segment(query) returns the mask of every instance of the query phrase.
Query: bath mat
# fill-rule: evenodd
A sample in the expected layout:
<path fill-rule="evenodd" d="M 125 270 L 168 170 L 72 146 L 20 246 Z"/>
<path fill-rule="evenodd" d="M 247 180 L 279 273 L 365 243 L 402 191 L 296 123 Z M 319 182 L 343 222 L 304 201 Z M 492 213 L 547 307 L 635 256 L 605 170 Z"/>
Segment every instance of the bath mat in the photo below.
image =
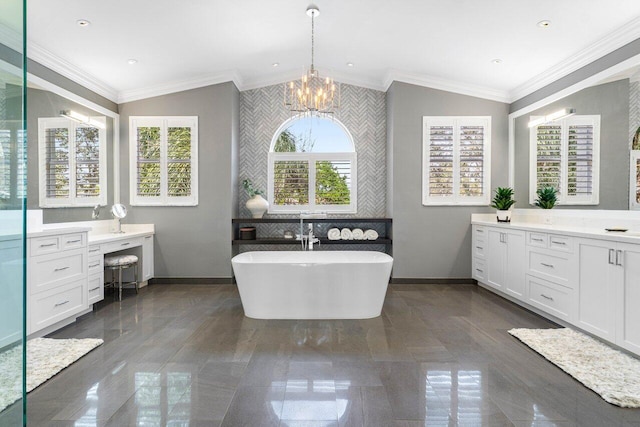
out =
<path fill-rule="evenodd" d="M 103 339 L 59 339 L 38 338 L 27 341 L 27 380 L 26 389 L 28 393 L 103 343 Z M 16 346 L 0 354 L 0 412 L 21 398 L 21 386 L 22 346 Z"/>
<path fill-rule="evenodd" d="M 510 329 L 508 332 L 570 375 L 585 386 L 598 394 L 607 402 L 617 406 L 629 408 L 640 408 L 640 360 L 618 351 L 584 334 L 568 328 L 552 329 L 522 329 Z"/>

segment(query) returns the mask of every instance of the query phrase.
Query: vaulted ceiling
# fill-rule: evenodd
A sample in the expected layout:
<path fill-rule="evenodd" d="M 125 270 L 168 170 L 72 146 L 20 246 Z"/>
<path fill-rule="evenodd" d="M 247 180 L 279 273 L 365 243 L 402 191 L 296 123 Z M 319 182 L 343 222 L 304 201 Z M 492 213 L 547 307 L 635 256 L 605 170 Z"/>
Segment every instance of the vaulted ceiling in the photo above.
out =
<path fill-rule="evenodd" d="M 332 75 L 339 81 L 385 90 L 393 79 L 509 102 L 517 99 L 619 47 L 640 37 L 640 1 L 635 0 L 337 0 L 316 0 L 321 12 L 316 21 L 316 64 L 322 75 Z M 30 57 L 117 102 L 233 79 L 242 90 L 282 82 L 300 75 L 310 62 L 310 19 L 305 13 L 309 2 L 301 0 L 108 0 L 28 0 L 28 51 Z M 552 22 L 547 28 L 536 25 L 544 19 Z M 91 24 L 83 27 L 76 23 L 83 18 Z"/>

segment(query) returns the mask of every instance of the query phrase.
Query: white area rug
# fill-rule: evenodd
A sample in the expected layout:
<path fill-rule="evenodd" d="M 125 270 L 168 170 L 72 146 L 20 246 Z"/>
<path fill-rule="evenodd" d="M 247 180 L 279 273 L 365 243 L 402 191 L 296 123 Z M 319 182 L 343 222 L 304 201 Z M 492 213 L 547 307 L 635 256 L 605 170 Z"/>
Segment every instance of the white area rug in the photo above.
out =
<path fill-rule="evenodd" d="M 26 389 L 28 393 L 103 343 L 103 339 L 59 339 L 38 338 L 27 341 L 27 378 Z M 1 354 L 0 355 L 0 412 L 21 398 L 22 369 L 22 346 L 16 346 Z"/>
<path fill-rule="evenodd" d="M 587 387 L 601 396 L 605 401 L 621 407 L 634 408 L 640 408 L 640 360 L 614 349 L 586 335 L 568 328 L 558 329 L 510 329 L 509 333 L 517 338 Z"/>

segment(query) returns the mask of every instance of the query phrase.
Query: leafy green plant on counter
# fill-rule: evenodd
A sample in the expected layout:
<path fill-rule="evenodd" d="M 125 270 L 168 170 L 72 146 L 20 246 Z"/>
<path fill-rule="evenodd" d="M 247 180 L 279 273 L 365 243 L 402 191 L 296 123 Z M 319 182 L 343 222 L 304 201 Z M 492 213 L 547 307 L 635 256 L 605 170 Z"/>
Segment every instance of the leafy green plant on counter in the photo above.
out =
<path fill-rule="evenodd" d="M 252 198 L 257 195 L 263 195 L 264 193 L 263 191 L 258 189 L 254 188 L 252 181 L 249 179 L 245 179 L 242 183 L 244 189 L 248 195 Z"/>
<path fill-rule="evenodd" d="M 509 187 L 497 187 L 495 191 L 495 195 L 490 206 L 498 210 L 508 210 L 517 202 L 513 198 L 514 190 Z"/>
<path fill-rule="evenodd" d="M 557 194 L 558 190 L 553 187 L 544 187 L 538 189 L 536 193 L 538 197 L 535 201 L 535 205 L 543 209 L 552 209 L 555 205 L 557 201 Z"/>

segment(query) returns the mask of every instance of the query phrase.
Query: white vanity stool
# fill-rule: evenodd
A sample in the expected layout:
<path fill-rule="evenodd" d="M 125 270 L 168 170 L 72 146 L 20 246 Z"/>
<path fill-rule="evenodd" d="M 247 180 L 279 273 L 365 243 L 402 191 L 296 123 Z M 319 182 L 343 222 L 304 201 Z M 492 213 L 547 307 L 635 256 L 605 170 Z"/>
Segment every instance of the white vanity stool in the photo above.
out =
<path fill-rule="evenodd" d="M 137 294 L 139 289 L 138 274 L 138 257 L 135 255 L 117 255 L 115 256 L 111 256 L 105 257 L 104 264 L 105 268 L 110 269 L 112 279 L 109 285 L 110 286 L 115 288 L 116 284 L 115 275 L 115 271 L 118 270 L 118 283 L 119 295 L 118 300 L 122 301 L 122 288 L 126 285 L 135 285 L 136 292 Z M 123 270 L 133 267 L 134 269 L 135 278 L 133 282 L 122 283 L 122 274 Z"/>

